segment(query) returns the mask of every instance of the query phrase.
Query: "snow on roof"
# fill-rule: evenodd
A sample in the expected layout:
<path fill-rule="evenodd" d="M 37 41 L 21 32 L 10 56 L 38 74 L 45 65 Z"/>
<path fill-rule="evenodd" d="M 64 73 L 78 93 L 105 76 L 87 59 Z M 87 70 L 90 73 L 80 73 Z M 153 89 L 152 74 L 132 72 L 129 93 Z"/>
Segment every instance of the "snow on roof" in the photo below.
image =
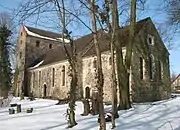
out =
<path fill-rule="evenodd" d="M 33 69 L 38 67 L 45 61 L 43 60 L 34 66 L 29 68 L 29 69 Z"/>
<path fill-rule="evenodd" d="M 40 38 L 54 41 L 61 41 L 62 43 L 63 39 L 61 38 L 52 38 L 40 35 L 36 33 L 29 31 L 27 27 L 25 25 L 24 28 L 28 35 Z M 70 41 L 71 40 L 65 39 L 64 38 L 65 43 L 69 43 Z"/>

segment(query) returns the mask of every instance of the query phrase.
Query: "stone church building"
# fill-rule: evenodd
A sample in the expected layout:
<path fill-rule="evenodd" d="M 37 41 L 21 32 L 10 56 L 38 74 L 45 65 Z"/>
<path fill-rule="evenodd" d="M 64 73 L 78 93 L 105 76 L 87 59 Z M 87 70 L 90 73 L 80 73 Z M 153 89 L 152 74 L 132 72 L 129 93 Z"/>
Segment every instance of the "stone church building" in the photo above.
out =
<path fill-rule="evenodd" d="M 64 49 L 62 45 L 62 37 L 60 34 L 26 26 L 22 26 L 20 30 L 18 41 L 18 52 L 17 59 L 18 77 L 16 91 L 16 95 L 21 94 L 22 88 L 27 96 L 31 91 L 37 97 L 55 97 L 61 99 L 67 98 L 70 85 L 69 66 Z M 169 57 L 169 53 L 162 41 L 150 17 L 137 22 L 135 33 L 136 33 L 135 40 L 133 47 L 132 61 L 130 79 L 130 91 L 131 97 L 134 102 L 141 102 L 159 100 L 168 98 L 170 95 L 170 82 Z M 91 97 L 96 90 L 95 83 L 96 59 L 92 34 L 89 34 L 75 40 L 75 44 L 77 49 L 78 58 L 78 82 L 77 97 L 81 98 L 84 97 Z M 111 101 L 111 72 L 110 39 L 110 35 L 104 32 L 100 32 L 99 46 L 102 53 L 102 63 L 104 78 L 104 101 Z M 120 29 L 121 33 L 120 37 L 121 37 L 123 45 L 123 57 L 125 54 L 126 50 L 125 46 L 128 41 L 128 26 L 127 26 Z M 69 41 L 65 40 L 67 47 Z"/>

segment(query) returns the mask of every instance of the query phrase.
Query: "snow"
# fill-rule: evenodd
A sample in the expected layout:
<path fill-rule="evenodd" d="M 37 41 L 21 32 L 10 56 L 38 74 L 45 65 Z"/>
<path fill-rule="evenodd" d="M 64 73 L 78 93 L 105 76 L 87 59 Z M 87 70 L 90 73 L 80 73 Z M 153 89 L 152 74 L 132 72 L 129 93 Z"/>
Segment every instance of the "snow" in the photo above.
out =
<path fill-rule="evenodd" d="M 29 69 L 33 69 L 38 67 L 45 61 L 43 60 L 34 66 L 29 68 Z"/>
<path fill-rule="evenodd" d="M 29 101 L 27 98 L 20 101 L 19 98 L 13 98 L 11 103 L 21 104 L 22 108 L 22 112 L 17 114 L 9 115 L 8 112 L 9 107 L 0 108 L 0 130 L 58 130 L 65 130 L 67 127 L 67 123 L 65 119 L 65 113 L 67 108 L 67 104 L 63 105 L 55 105 L 58 101 L 54 100 L 44 99 L 37 99 L 33 101 Z M 119 111 L 119 118 L 115 120 L 117 125 L 116 130 L 173 130 L 180 130 L 180 97 L 175 98 L 158 102 L 148 103 L 134 104 L 132 109 Z M 87 115 L 89 116 L 83 116 L 79 115 L 83 112 L 83 107 L 81 102 L 76 102 L 76 118 L 78 125 L 69 130 L 98 130 L 97 116 Z M 26 110 L 31 107 L 34 109 L 32 113 L 25 113 Z M 111 122 L 107 122 L 107 130 L 110 130 L 111 126 Z M 110 106 L 105 106 L 105 110 L 110 109 Z"/>
<path fill-rule="evenodd" d="M 28 30 L 26 26 L 24 26 L 24 28 L 28 35 L 36 37 L 45 39 L 49 40 L 56 41 L 60 40 L 62 43 L 63 39 L 61 38 L 57 38 L 57 39 L 43 36 L 35 33 Z M 65 43 L 69 43 L 69 40 L 68 39 L 64 39 L 65 41 Z"/>

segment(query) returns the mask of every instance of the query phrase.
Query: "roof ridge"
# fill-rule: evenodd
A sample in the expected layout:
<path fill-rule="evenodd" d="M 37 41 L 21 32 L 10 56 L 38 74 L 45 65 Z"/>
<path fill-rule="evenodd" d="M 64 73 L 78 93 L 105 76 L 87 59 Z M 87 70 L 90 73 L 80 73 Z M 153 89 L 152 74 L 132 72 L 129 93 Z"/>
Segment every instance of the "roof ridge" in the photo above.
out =
<path fill-rule="evenodd" d="M 53 33 L 58 35 L 62 35 L 63 34 L 52 31 L 42 29 L 29 26 L 25 25 L 22 26 L 26 26 L 24 27 L 34 29 L 41 31 L 48 32 L 49 33 Z"/>
<path fill-rule="evenodd" d="M 175 79 L 170 83 L 172 84 L 180 75 L 180 74 L 178 74 Z"/>

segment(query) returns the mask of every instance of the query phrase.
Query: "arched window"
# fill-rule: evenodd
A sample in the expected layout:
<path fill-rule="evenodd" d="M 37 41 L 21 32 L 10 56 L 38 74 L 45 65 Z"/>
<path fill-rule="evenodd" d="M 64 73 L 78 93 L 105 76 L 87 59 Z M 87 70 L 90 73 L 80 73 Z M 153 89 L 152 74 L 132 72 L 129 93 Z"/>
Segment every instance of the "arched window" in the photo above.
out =
<path fill-rule="evenodd" d="M 109 64 L 111 67 L 112 64 L 112 60 L 110 56 L 109 58 Z"/>
<path fill-rule="evenodd" d="M 35 85 L 35 72 L 33 72 L 32 75 L 32 86 L 34 89 Z"/>
<path fill-rule="evenodd" d="M 163 79 L 162 78 L 162 68 L 161 61 L 158 61 L 159 74 L 159 80 Z"/>
<path fill-rule="evenodd" d="M 143 79 L 144 72 L 143 71 L 143 59 L 144 58 L 140 57 L 140 67 L 139 65 L 140 69 L 140 79 Z"/>
<path fill-rule="evenodd" d="M 96 68 L 97 60 L 95 58 L 93 61 L 93 68 Z"/>
<path fill-rule="evenodd" d="M 63 66 L 62 69 L 62 86 L 65 86 L 65 66 Z"/>
<path fill-rule="evenodd" d="M 153 73 L 154 69 L 153 71 L 154 58 L 153 55 L 150 55 L 149 58 L 149 77 L 152 81 L 153 77 Z"/>
<path fill-rule="evenodd" d="M 86 87 L 85 92 L 85 98 L 88 99 L 90 98 L 90 88 L 88 87 Z"/>
<path fill-rule="evenodd" d="M 41 71 L 39 71 L 39 88 L 41 84 L 40 85 L 41 81 Z"/>
<path fill-rule="evenodd" d="M 52 85 L 54 88 L 54 82 L 55 78 L 54 80 L 55 76 L 55 69 L 53 67 L 52 78 Z"/>

